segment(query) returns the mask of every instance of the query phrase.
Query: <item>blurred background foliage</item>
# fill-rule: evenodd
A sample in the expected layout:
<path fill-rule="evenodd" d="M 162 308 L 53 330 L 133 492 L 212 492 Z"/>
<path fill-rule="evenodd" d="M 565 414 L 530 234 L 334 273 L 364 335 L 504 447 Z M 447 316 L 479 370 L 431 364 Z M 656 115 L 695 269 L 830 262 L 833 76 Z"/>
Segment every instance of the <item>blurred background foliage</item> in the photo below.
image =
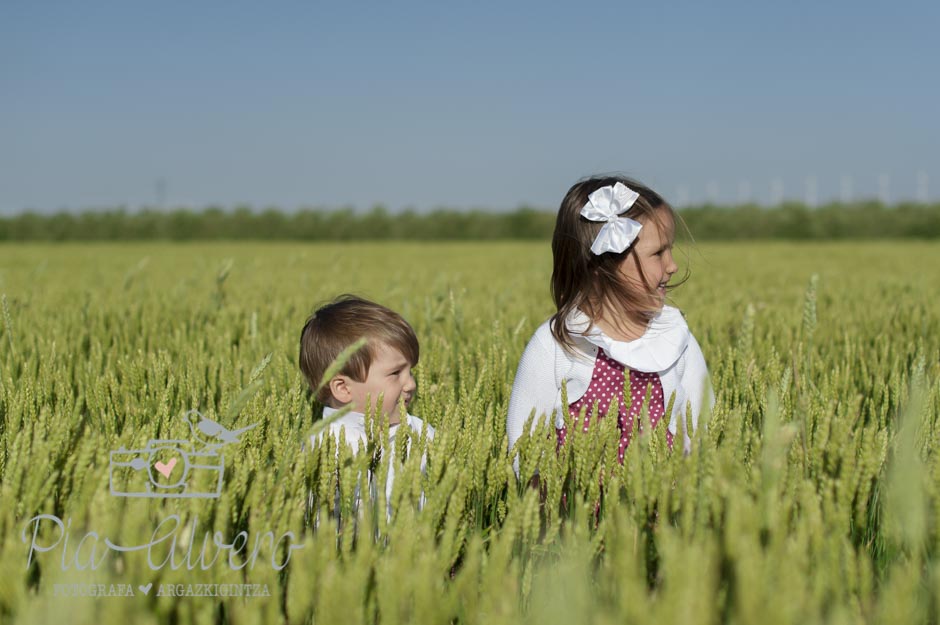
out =
<path fill-rule="evenodd" d="M 305 208 L 291 213 L 273 207 L 258 211 L 244 205 L 229 211 L 217 206 L 199 210 L 184 208 L 162 210 L 147 208 L 135 212 L 122 208 L 48 214 L 29 212 L 0 218 L 0 241 L 208 240 L 457 240 L 550 239 L 555 219 L 555 211 L 525 207 L 503 212 L 478 210 L 462 211 L 443 208 L 427 212 L 392 212 L 379 204 L 368 211 L 357 211 L 350 208 L 331 210 Z M 728 207 L 709 205 L 682 209 L 679 213 L 697 240 L 775 239 L 794 240 L 905 238 L 940 238 L 940 204 L 903 203 L 891 207 L 872 201 L 849 204 L 832 203 L 817 208 L 790 202 L 770 209 L 751 204 Z"/>

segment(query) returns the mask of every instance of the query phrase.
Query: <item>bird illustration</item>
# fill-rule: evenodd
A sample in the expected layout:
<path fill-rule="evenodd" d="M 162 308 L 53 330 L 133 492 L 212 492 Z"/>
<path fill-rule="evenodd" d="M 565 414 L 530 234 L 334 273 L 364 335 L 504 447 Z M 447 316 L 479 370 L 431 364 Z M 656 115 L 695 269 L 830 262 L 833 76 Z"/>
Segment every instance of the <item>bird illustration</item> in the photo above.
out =
<path fill-rule="evenodd" d="M 205 417 L 197 410 L 191 410 L 186 413 L 184 417 L 187 421 L 193 436 L 200 442 L 211 447 L 218 447 L 226 444 L 239 442 L 238 435 L 257 426 L 257 423 L 237 430 L 232 431 L 217 423 Z"/>

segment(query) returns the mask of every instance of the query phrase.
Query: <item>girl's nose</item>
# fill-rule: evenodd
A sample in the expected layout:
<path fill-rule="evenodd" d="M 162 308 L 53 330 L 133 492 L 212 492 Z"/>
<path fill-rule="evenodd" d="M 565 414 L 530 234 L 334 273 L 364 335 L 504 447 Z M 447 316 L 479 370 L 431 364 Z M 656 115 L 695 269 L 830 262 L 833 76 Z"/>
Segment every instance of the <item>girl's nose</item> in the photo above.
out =
<path fill-rule="evenodd" d="M 678 267 L 674 260 L 674 259 L 672 254 L 670 250 L 667 260 L 666 272 L 671 275 L 675 274 L 678 270 Z"/>
<path fill-rule="evenodd" d="M 405 391 L 410 392 L 414 391 L 416 388 L 416 383 L 415 379 L 413 375 L 409 373 L 404 388 Z"/>

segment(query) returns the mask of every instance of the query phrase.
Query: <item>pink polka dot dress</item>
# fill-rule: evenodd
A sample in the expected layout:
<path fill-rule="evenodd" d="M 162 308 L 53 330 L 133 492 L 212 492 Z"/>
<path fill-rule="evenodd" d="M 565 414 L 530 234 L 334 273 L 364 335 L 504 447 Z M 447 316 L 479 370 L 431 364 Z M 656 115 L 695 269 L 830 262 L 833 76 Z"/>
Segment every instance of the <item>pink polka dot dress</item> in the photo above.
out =
<path fill-rule="evenodd" d="M 605 414 L 614 398 L 618 399 L 618 426 L 620 433 L 618 460 L 622 464 L 626 447 L 629 445 L 635 425 L 642 427 L 639 422 L 647 387 L 651 384 L 651 393 L 649 409 L 650 422 L 654 428 L 665 413 L 663 388 L 658 374 L 638 371 L 630 369 L 630 402 L 624 402 L 624 378 L 625 366 L 607 356 L 603 349 L 599 349 L 589 387 L 583 396 L 569 406 L 569 411 L 573 419 L 578 419 L 582 408 L 586 408 L 583 424 L 583 431 L 587 431 L 593 406 L 596 401 L 599 419 Z M 566 427 L 556 428 L 559 447 L 565 443 L 567 432 Z M 671 450 L 673 443 L 673 435 L 667 430 L 666 435 L 668 444 Z"/>

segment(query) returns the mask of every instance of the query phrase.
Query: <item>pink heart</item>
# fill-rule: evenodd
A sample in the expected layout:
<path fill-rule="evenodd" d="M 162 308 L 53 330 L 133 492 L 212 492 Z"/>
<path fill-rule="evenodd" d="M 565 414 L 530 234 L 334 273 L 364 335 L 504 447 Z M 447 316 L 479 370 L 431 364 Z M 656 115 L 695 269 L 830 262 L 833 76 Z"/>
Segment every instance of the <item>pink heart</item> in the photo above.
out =
<path fill-rule="evenodd" d="M 164 463 L 158 460 L 154 465 L 157 471 L 164 475 L 164 477 L 168 478 L 178 460 L 177 458 L 172 458 L 168 463 Z"/>

